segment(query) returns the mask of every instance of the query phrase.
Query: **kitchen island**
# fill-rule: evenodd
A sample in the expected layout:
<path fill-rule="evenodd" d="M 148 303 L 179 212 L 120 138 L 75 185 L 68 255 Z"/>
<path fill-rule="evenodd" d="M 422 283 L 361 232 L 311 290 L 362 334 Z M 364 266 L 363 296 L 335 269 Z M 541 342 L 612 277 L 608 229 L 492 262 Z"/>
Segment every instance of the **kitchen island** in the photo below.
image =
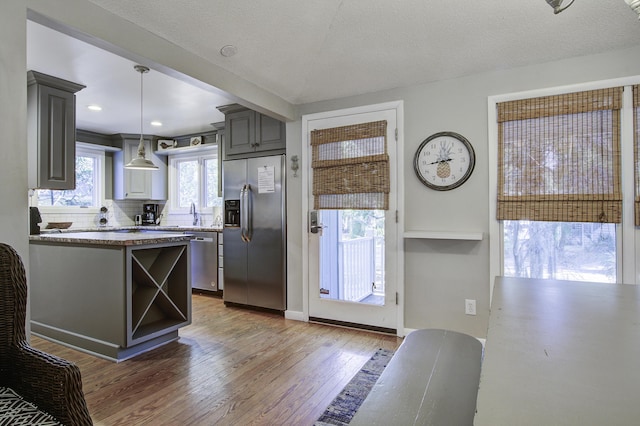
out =
<path fill-rule="evenodd" d="M 177 339 L 178 329 L 191 323 L 190 234 L 157 231 L 153 232 L 88 232 L 47 234 L 30 237 L 30 272 L 31 330 L 36 335 L 110 360 L 121 361 Z"/>

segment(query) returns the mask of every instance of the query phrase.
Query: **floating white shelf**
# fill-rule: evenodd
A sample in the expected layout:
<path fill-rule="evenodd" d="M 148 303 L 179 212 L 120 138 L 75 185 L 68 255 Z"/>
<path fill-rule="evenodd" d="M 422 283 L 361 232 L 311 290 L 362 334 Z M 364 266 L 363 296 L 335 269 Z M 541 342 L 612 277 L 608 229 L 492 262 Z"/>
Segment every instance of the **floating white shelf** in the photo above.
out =
<path fill-rule="evenodd" d="M 456 240 L 466 240 L 479 241 L 483 239 L 483 232 L 464 232 L 442 231 L 405 231 L 403 235 L 405 239 L 433 239 Z"/>
<path fill-rule="evenodd" d="M 187 146 L 174 148 L 163 150 L 156 150 L 155 153 L 156 155 L 165 156 L 176 154 L 192 152 L 203 152 L 217 147 L 217 143 L 211 143 L 209 144 L 204 144 L 193 146 Z"/>

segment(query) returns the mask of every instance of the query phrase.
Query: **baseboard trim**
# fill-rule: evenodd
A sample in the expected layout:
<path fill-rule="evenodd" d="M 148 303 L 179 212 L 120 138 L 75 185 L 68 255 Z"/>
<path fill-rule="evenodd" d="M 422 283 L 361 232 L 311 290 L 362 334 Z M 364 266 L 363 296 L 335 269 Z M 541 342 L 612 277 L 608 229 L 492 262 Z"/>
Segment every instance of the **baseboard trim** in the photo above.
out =
<path fill-rule="evenodd" d="M 307 319 L 303 312 L 299 311 L 296 311 L 286 310 L 284 314 L 285 315 L 285 319 L 307 322 Z"/>

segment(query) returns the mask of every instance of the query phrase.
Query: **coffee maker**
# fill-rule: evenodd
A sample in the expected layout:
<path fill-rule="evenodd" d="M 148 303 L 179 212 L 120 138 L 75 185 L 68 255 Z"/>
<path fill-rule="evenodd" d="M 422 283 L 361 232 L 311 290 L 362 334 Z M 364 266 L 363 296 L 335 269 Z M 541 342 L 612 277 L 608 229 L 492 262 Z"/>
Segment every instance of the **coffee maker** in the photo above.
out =
<path fill-rule="evenodd" d="M 158 212 L 159 208 L 158 204 L 143 204 L 142 225 L 156 225 L 156 221 L 158 218 Z"/>
<path fill-rule="evenodd" d="M 39 224 L 42 220 L 38 207 L 29 207 L 29 217 L 30 231 L 30 235 L 35 235 L 40 234 L 40 229 Z"/>

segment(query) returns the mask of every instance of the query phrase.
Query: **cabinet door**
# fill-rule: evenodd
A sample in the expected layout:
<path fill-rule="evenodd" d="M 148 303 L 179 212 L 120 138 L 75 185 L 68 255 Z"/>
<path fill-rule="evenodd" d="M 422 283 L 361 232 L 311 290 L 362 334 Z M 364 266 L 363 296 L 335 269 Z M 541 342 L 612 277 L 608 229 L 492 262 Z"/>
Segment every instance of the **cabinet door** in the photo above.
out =
<path fill-rule="evenodd" d="M 255 130 L 256 118 L 256 113 L 250 110 L 228 113 L 225 118 L 225 157 L 252 152 L 255 150 L 256 136 Z"/>
<path fill-rule="evenodd" d="M 256 151 L 284 150 L 286 148 L 285 123 L 265 115 L 257 114 L 258 117 L 257 128 L 258 135 L 256 145 Z"/>
<path fill-rule="evenodd" d="M 124 199 L 151 199 L 152 174 L 156 171 L 124 169 Z M 125 141 L 123 146 L 124 154 L 124 164 L 128 163 L 137 156 L 139 141 Z M 151 146 L 149 141 L 145 140 L 145 151 L 149 154 L 151 151 Z"/>
<path fill-rule="evenodd" d="M 114 152 L 113 169 L 113 195 L 114 199 L 167 200 L 167 163 L 166 156 L 161 157 L 156 155 L 152 149 L 152 144 L 150 140 L 145 139 L 145 144 L 146 158 L 150 159 L 158 168 L 158 170 L 135 170 L 125 169 L 123 166 L 137 156 L 137 151 L 139 143 L 139 139 L 122 138 L 122 151 Z"/>
<path fill-rule="evenodd" d="M 30 182 L 30 187 L 45 189 L 68 190 L 75 190 L 75 94 L 55 88 L 41 85 L 37 88 L 38 92 L 37 106 L 39 119 L 35 125 L 35 130 L 38 148 L 37 173 L 36 182 Z"/>

